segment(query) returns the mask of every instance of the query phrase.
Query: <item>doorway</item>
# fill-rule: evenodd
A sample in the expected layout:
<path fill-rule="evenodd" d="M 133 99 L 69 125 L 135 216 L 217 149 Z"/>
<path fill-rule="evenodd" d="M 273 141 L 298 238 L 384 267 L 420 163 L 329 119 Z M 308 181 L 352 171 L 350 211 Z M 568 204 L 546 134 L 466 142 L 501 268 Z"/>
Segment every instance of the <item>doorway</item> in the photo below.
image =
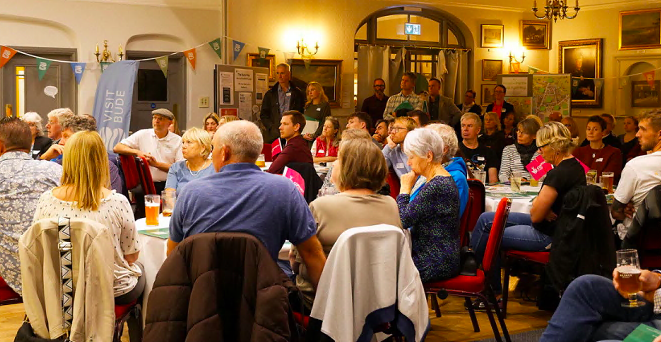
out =
<path fill-rule="evenodd" d="M 0 71 L 0 101 L 7 116 L 10 112 L 12 116 L 20 117 L 27 112 L 37 112 L 41 116 L 44 123 L 48 121 L 47 115 L 52 109 L 67 107 L 77 111 L 77 86 L 73 72 L 68 63 L 52 62 L 46 72 L 42 80 L 38 79 L 37 60 L 33 57 L 17 53 Z M 77 49 L 52 48 L 16 47 L 16 49 L 39 57 L 67 61 L 77 61 Z"/>
<path fill-rule="evenodd" d="M 155 60 L 141 61 L 139 65 L 138 73 L 134 87 L 130 127 L 130 134 L 141 129 L 151 128 L 152 111 L 157 108 L 166 108 L 174 114 L 180 129 L 186 127 L 187 116 L 185 112 L 186 104 L 186 62 L 182 53 L 178 53 L 169 56 L 168 61 L 167 79 Z M 157 57 L 171 54 L 167 52 L 138 51 L 127 51 L 127 59 L 134 60 Z"/>

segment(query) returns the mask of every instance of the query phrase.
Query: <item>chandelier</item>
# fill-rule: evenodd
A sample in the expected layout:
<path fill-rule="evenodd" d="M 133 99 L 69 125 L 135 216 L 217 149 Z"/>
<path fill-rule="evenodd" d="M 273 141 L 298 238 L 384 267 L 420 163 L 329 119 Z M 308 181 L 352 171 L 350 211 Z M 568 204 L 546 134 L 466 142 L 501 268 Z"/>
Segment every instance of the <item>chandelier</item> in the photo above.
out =
<path fill-rule="evenodd" d="M 566 10 L 570 7 L 567 4 L 567 0 L 545 0 L 544 12 L 542 16 L 538 14 L 537 2 L 538 1 L 534 0 L 534 2 L 532 10 L 536 18 L 541 19 L 553 19 L 556 23 L 558 18 L 563 19 L 574 19 L 577 15 L 580 9 L 578 2 L 578 0 L 576 0 L 574 11 L 575 11 L 573 15 L 568 15 Z"/>

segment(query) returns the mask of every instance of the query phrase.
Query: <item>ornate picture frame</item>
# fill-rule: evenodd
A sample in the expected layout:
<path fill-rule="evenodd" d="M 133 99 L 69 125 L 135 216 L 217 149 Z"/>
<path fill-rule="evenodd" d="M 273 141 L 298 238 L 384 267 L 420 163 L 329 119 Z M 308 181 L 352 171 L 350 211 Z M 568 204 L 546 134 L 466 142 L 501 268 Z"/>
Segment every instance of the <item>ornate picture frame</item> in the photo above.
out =
<path fill-rule="evenodd" d="M 623 11 L 619 13 L 619 50 L 646 49 L 661 48 L 661 9 L 646 9 L 644 10 Z"/>
<path fill-rule="evenodd" d="M 601 107 L 601 95 L 603 92 L 603 82 L 595 79 L 601 78 L 602 72 L 602 52 L 603 38 L 589 39 L 565 41 L 560 41 L 559 44 L 558 70 L 560 74 L 571 74 L 572 78 L 572 107 Z"/>
<path fill-rule="evenodd" d="M 504 45 L 504 25 L 486 24 L 481 24 L 481 31 L 480 48 L 502 48 Z"/>
<path fill-rule="evenodd" d="M 489 59 L 482 59 L 482 81 L 495 81 L 498 75 L 503 73 L 503 60 Z"/>
<path fill-rule="evenodd" d="M 275 67 L 276 69 L 275 54 L 269 54 L 263 59 L 261 59 L 259 53 L 247 53 L 247 66 L 254 67 L 265 67 L 269 69 L 269 77 L 268 79 L 270 82 L 275 81 Z"/>
<path fill-rule="evenodd" d="M 520 29 L 521 46 L 527 49 L 550 49 L 551 32 L 551 22 L 544 20 L 521 20 Z"/>

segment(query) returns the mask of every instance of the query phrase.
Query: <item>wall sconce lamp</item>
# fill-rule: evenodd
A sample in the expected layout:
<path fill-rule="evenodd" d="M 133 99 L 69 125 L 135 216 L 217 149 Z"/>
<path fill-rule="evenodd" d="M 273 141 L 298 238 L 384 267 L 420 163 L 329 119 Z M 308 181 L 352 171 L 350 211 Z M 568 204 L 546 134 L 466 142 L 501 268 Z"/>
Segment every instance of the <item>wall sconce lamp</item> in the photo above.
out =
<path fill-rule="evenodd" d="M 508 56 L 509 58 L 510 72 L 517 73 L 521 72 L 520 71 L 520 66 L 524 61 L 526 56 L 525 55 L 525 50 L 521 50 L 520 61 L 519 59 L 516 52 L 514 54 L 511 50 Z"/>
<path fill-rule="evenodd" d="M 313 53 L 310 49 L 309 49 L 307 44 L 305 43 L 303 38 L 301 38 L 299 42 L 298 40 L 296 45 L 298 54 L 305 59 L 306 58 L 310 58 L 315 55 L 317 54 L 319 48 L 318 43 L 317 41 L 314 46 L 315 50 Z"/>
<path fill-rule="evenodd" d="M 99 46 L 97 43 L 96 46 L 94 55 L 96 56 L 97 62 L 101 63 L 103 62 L 104 63 L 115 62 L 115 60 L 112 55 L 108 49 L 108 41 L 104 39 L 104 49 L 101 53 L 99 50 Z M 118 48 L 118 52 L 117 56 L 119 61 L 123 60 L 124 53 L 121 44 L 120 44 Z"/>

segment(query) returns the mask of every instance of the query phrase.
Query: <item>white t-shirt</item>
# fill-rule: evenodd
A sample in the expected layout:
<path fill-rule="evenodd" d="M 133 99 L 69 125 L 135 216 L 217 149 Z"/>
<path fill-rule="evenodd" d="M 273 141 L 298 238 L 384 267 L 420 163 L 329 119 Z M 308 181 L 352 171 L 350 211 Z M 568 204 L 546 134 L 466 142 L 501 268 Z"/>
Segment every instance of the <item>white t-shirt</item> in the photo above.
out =
<path fill-rule="evenodd" d="M 83 210 L 74 206 L 75 202 L 62 201 L 53 196 L 51 189 L 42 194 L 38 202 L 33 223 L 45 218 L 67 217 L 74 218 L 83 218 L 98 222 L 106 226 L 112 234 L 112 238 L 114 246 L 114 281 L 113 285 L 115 297 L 128 293 L 136 286 L 141 271 L 138 265 L 129 266 L 123 255 L 134 254 L 140 250 L 138 233 L 135 227 L 134 217 L 129 201 L 122 195 L 116 193 L 113 189 L 111 194 L 102 200 L 97 211 Z"/>
<path fill-rule="evenodd" d="M 634 208 L 637 208 L 644 200 L 650 190 L 661 183 L 661 150 L 657 152 L 637 157 L 629 161 L 622 172 L 621 177 L 614 195 L 615 200 L 623 204 L 627 204 L 631 201 L 633 201 Z M 630 226 L 632 219 L 626 218 L 623 223 L 626 228 Z"/>
<path fill-rule="evenodd" d="M 153 129 L 143 129 L 122 140 L 121 144 L 128 146 L 130 148 L 139 150 L 145 153 L 149 153 L 156 158 L 157 161 L 171 164 L 184 159 L 182 153 L 182 142 L 181 137 L 171 132 L 163 138 L 158 138 Z M 155 167 L 150 167 L 151 174 L 154 182 L 166 181 L 167 177 L 167 171 L 162 171 Z"/>

